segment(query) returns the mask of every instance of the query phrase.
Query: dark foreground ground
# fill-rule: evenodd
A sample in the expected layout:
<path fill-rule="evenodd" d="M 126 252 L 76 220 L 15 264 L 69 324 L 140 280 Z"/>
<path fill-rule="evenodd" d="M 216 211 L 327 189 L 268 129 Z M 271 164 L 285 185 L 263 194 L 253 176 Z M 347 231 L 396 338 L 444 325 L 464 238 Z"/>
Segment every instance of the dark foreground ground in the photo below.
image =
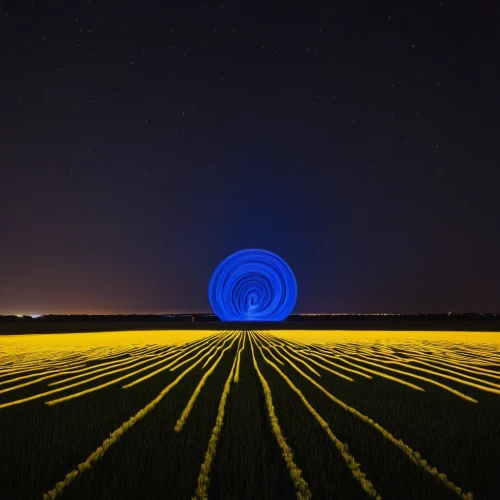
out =
<path fill-rule="evenodd" d="M 60 317 L 56 320 L 30 320 L 0 321 L 0 335 L 19 334 L 91 332 L 144 330 L 190 330 L 190 329 L 219 331 L 224 330 L 291 330 L 295 329 L 306 330 L 383 330 L 442 331 L 500 332 L 500 315 L 483 317 L 479 316 L 448 317 L 443 315 L 430 317 L 408 316 L 395 316 L 391 317 L 377 316 L 358 316 L 342 317 L 326 320 L 320 318 L 312 320 L 305 317 L 296 317 L 292 320 L 281 322 L 222 322 L 212 319 L 196 320 L 192 322 L 188 320 L 179 321 L 151 319 L 134 319 L 120 320 L 97 317 L 75 320 L 70 317 Z"/>

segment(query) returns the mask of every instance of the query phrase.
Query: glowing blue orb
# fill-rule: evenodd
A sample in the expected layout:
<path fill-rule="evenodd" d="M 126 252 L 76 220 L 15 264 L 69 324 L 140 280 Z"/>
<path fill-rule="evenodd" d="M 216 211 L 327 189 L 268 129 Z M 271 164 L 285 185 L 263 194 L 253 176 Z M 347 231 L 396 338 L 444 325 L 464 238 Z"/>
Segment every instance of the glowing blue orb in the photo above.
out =
<path fill-rule="evenodd" d="M 292 271 L 285 261 L 275 254 L 269 251 L 258 249 L 248 249 L 239 251 L 229 256 L 220 263 L 213 274 L 209 284 L 208 294 L 210 303 L 215 314 L 223 321 L 281 321 L 287 318 L 294 308 L 297 298 L 297 284 Z"/>

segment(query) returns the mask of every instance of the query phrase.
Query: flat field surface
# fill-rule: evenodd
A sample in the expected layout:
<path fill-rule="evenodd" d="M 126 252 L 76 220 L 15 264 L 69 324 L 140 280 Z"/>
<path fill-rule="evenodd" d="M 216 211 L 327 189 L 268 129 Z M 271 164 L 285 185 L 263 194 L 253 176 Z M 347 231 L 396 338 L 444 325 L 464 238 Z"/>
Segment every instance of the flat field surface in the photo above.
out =
<path fill-rule="evenodd" d="M 10 500 L 51 498 L 96 499 L 179 499 L 200 498 L 227 499 L 283 499 L 294 498 L 347 499 L 367 498 L 408 499 L 500 499 L 500 333 L 425 331 L 226 330 L 222 331 L 184 329 L 0 336 L 0 498 Z"/>

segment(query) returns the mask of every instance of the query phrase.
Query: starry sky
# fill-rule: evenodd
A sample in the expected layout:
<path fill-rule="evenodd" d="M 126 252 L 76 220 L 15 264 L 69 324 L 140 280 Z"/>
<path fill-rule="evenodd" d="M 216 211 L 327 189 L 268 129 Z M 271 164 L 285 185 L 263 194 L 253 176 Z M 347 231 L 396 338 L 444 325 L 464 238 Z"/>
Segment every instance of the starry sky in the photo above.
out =
<path fill-rule="evenodd" d="M 57 313 L 154 313 L 210 311 L 206 287 L 215 268 L 227 255 L 244 248 L 263 248 L 279 254 L 295 272 L 299 293 L 295 312 L 383 312 L 500 311 L 500 197 L 498 27 L 500 16 L 495 2 L 477 2 L 461 9 L 456 2 L 296 2 L 95 2 L 76 0 L 61 2 L 5 2 L 2 7 L 0 58 L 0 314 Z"/>

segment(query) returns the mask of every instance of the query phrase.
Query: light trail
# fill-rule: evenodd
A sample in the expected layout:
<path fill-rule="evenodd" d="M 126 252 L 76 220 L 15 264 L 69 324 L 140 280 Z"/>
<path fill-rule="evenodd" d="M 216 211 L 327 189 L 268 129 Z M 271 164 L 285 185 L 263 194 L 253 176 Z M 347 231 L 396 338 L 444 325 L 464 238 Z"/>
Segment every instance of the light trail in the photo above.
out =
<path fill-rule="evenodd" d="M 255 338 L 254 333 L 250 333 L 249 339 L 252 355 L 254 367 L 259 378 L 264 392 L 265 400 L 270 420 L 273 433 L 280 448 L 291 478 L 295 487 L 296 496 L 298 500 L 310 500 L 312 496 L 308 483 L 303 479 L 301 471 L 294 462 L 292 450 L 287 443 L 282 433 L 275 411 L 272 399 L 272 393 L 266 380 L 260 371 L 255 356 L 253 345 Z"/>
<path fill-rule="evenodd" d="M 382 499 L 375 489 L 372 483 L 366 477 L 365 473 L 362 472 L 359 465 L 351 454 L 349 453 L 347 445 L 339 440 L 332 432 L 328 424 L 311 405 L 304 395 L 280 369 L 280 368 L 265 357 L 263 352 L 256 339 L 256 344 L 259 349 L 262 356 L 266 363 L 273 367 L 285 381 L 290 388 L 297 394 L 304 405 L 311 414 L 325 431 L 330 439 L 334 444 L 344 460 L 354 478 L 360 485 L 365 492 L 369 497 L 378 500 Z M 295 367 L 291 361 L 288 362 Z"/>

